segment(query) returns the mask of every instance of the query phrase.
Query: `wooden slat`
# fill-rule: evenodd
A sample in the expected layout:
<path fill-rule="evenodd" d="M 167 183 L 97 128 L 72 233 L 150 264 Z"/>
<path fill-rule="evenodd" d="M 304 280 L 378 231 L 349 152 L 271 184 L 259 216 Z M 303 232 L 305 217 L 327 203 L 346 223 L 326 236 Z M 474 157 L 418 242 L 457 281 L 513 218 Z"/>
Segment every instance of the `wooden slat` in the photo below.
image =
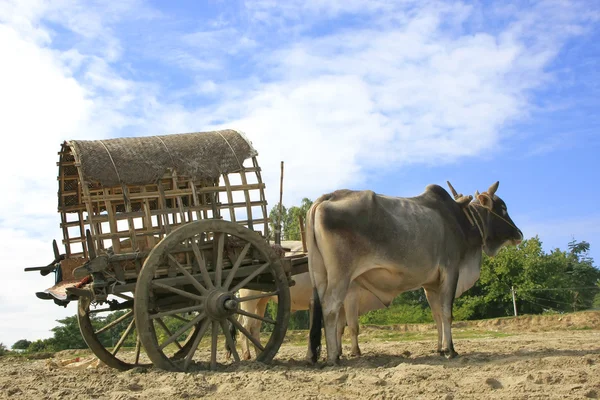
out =
<path fill-rule="evenodd" d="M 233 204 L 233 196 L 231 187 L 228 175 L 227 174 L 223 174 L 222 176 L 225 183 L 225 187 L 227 188 L 226 195 L 227 193 L 227 199 L 229 204 L 228 208 L 230 215 L 230 219 L 232 222 L 236 222 L 235 209 L 231 204 Z"/>
<path fill-rule="evenodd" d="M 107 189 L 103 189 L 106 196 L 105 200 L 104 200 L 108 215 L 108 220 L 110 228 L 110 231 L 114 233 L 118 232 L 117 219 L 116 221 L 115 215 L 116 213 L 113 207 L 112 203 L 109 199 L 108 192 L 110 191 Z M 120 241 L 116 237 L 112 237 L 112 248 L 115 253 L 120 253 Z M 97 235 L 98 240 L 102 238 Z"/>
<path fill-rule="evenodd" d="M 265 237 L 268 236 L 269 228 L 268 224 L 269 224 L 268 214 L 267 207 L 267 202 L 264 194 L 264 190 L 265 186 L 262 180 L 261 171 L 257 161 L 256 157 L 252 157 L 252 161 L 254 168 L 255 166 L 258 185 L 260 186 L 259 190 L 260 194 L 260 199 L 262 211 L 263 212 L 264 228 L 263 233 Z"/>
<path fill-rule="evenodd" d="M 128 216 L 127 219 L 128 223 L 128 227 L 131 243 L 132 249 L 139 250 L 139 245 L 138 247 L 137 239 L 135 233 L 134 221 L 132 217 Z M 126 185 L 122 185 L 122 192 L 125 208 L 127 214 L 131 214 L 132 211 L 131 202 L 129 198 L 129 190 Z"/>
<path fill-rule="evenodd" d="M 178 196 L 192 195 L 190 188 L 182 189 L 163 190 L 165 198 L 174 198 Z M 261 183 L 242 185 L 231 185 L 231 191 L 252 190 L 260 190 L 265 188 L 265 184 L 261 182 Z M 201 194 L 205 193 L 208 194 L 220 192 L 227 192 L 227 186 L 216 186 L 214 187 L 197 188 L 197 193 Z M 142 200 L 149 195 L 142 193 L 133 193 L 129 196 L 131 201 L 138 200 Z M 102 196 L 102 200 L 118 201 L 122 200 L 121 194 L 113 194 L 106 197 Z M 90 199 L 90 194 L 84 195 L 82 201 L 85 202 L 94 199 Z M 155 195 L 150 197 L 155 198 Z"/>
<path fill-rule="evenodd" d="M 248 190 L 244 189 L 244 195 L 246 203 L 247 216 L 248 222 L 248 227 L 250 230 L 254 230 L 254 227 L 252 213 L 252 207 L 250 199 L 250 195 Z M 242 185 L 247 186 L 246 169 L 245 169 L 240 172 L 241 182 L 242 180 Z"/>

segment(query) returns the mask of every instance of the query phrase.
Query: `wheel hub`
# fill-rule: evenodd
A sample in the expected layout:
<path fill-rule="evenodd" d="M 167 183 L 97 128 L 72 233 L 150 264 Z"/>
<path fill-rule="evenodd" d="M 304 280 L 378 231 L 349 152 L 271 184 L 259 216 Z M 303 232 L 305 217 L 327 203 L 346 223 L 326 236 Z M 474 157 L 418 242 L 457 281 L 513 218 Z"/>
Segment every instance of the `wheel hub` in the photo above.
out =
<path fill-rule="evenodd" d="M 206 301 L 206 314 L 213 319 L 223 319 L 233 314 L 238 307 L 238 302 L 233 294 L 219 289 L 216 289 L 208 294 Z"/>

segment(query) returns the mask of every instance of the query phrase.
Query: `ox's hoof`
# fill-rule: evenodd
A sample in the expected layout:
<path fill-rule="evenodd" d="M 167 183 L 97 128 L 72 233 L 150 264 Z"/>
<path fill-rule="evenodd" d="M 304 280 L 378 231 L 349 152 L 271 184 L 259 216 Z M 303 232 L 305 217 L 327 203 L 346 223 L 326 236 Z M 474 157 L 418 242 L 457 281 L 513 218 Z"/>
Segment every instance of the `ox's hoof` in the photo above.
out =
<path fill-rule="evenodd" d="M 452 359 L 458 356 L 459 354 L 453 349 L 446 349 L 441 351 L 441 355 L 442 355 L 447 359 Z"/>
<path fill-rule="evenodd" d="M 352 350 L 350 354 L 350 356 L 354 357 L 358 357 L 362 355 L 361 351 L 359 350 L 361 349 L 355 349 L 357 350 Z"/>
<path fill-rule="evenodd" d="M 328 359 L 326 363 L 327 366 L 339 366 L 340 364 L 340 358 L 341 357 L 337 356 L 336 357 L 332 359 Z"/>

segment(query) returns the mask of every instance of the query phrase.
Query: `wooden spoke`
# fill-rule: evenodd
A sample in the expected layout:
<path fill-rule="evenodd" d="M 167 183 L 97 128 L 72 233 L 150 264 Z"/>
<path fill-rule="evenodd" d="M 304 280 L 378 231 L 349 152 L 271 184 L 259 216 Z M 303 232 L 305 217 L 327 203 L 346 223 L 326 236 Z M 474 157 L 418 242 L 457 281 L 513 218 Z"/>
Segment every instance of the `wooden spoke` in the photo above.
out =
<path fill-rule="evenodd" d="M 200 329 L 193 342 L 191 346 L 189 351 L 184 360 L 184 370 L 187 370 L 192 360 L 198 346 L 207 329 L 211 319 L 205 319 L 202 323 Z"/>
<path fill-rule="evenodd" d="M 251 318 L 256 319 L 272 324 L 276 324 L 276 321 L 273 320 L 269 318 L 260 316 L 259 315 L 244 311 L 244 310 L 237 309 L 234 311 L 238 314 L 246 316 Z"/>
<path fill-rule="evenodd" d="M 191 243 L 192 249 L 199 266 L 202 277 L 206 286 L 210 289 L 214 288 L 214 285 L 211 279 L 203 256 L 195 240 L 192 240 Z"/>
<path fill-rule="evenodd" d="M 235 361 L 238 362 L 240 361 L 239 355 L 236 348 L 235 343 L 231 334 L 225 321 L 220 321 L 220 323 L 221 327 L 226 339 L 226 341 Z"/>
<path fill-rule="evenodd" d="M 228 289 L 232 282 L 235 275 L 246 255 L 251 246 L 251 243 L 247 243 L 244 247 L 240 255 L 227 276 L 226 280 L 223 286 L 226 289 Z"/>
<path fill-rule="evenodd" d="M 161 327 L 170 337 L 174 335 L 172 333 L 170 330 L 161 318 L 157 318 L 157 321 L 158 323 Z M 181 350 L 183 348 L 175 338 L 174 342 L 177 347 Z"/>
<path fill-rule="evenodd" d="M 237 329 L 243 333 L 254 345 L 254 346 L 262 352 L 264 348 L 259 341 L 250 334 L 233 316 L 228 316 L 228 320 L 235 325 Z"/>
<path fill-rule="evenodd" d="M 176 314 L 172 314 L 171 317 L 172 317 L 179 320 L 188 323 L 186 322 L 190 322 L 190 320 L 182 317 L 181 316 Z"/>
<path fill-rule="evenodd" d="M 103 308 L 101 309 L 97 309 L 91 310 L 90 308 L 89 313 L 90 314 L 94 314 L 103 312 L 107 312 L 114 311 L 109 308 Z"/>
<path fill-rule="evenodd" d="M 250 296 L 243 297 L 236 299 L 239 302 L 244 302 L 258 299 L 270 297 L 274 296 L 278 294 L 278 290 L 273 292 L 264 293 Z"/>
<path fill-rule="evenodd" d="M 219 327 L 217 321 L 212 321 L 212 333 L 211 354 L 211 361 L 210 366 L 211 370 L 216 370 L 217 364 L 217 343 Z"/>
<path fill-rule="evenodd" d="M 202 301 L 206 298 L 180 289 L 175 288 L 175 287 L 163 284 L 156 281 L 154 281 L 150 284 L 154 287 L 156 287 L 170 291 L 184 297 L 199 301 Z"/>
<path fill-rule="evenodd" d="M 114 356 L 119 351 L 125 340 L 128 335 L 130 334 L 134 327 L 135 319 L 132 319 L 132 320 L 125 331 L 120 338 L 118 342 L 113 350 L 112 355 Z"/>
<path fill-rule="evenodd" d="M 224 251 L 225 233 L 218 233 L 217 251 L 217 257 L 215 269 L 215 281 L 216 287 L 220 287 L 222 283 L 223 261 Z M 214 332 L 214 327 L 213 330 Z"/>
<path fill-rule="evenodd" d="M 184 325 L 178 329 L 175 333 L 165 340 L 159 347 L 160 350 L 164 349 L 167 346 L 175 341 L 177 337 L 178 337 L 187 330 L 191 327 L 199 322 L 203 319 L 205 318 L 205 312 L 201 313 L 189 322 Z"/>
<path fill-rule="evenodd" d="M 231 288 L 231 292 L 236 292 L 240 289 L 243 288 L 246 284 L 259 275 L 270 265 L 269 261 L 258 268 L 244 279 L 243 281 L 239 283 L 232 289 Z"/>
<path fill-rule="evenodd" d="M 97 335 L 101 334 L 102 333 L 116 325 L 129 317 L 133 316 L 133 310 L 131 310 L 126 313 L 120 317 L 111 322 L 97 331 L 93 332 Z"/>
<path fill-rule="evenodd" d="M 177 260 L 173 255 L 169 254 L 168 255 L 169 259 L 173 262 L 174 262 L 176 266 L 179 270 L 198 291 L 203 294 L 207 294 L 208 293 L 207 289 L 194 278 Z"/>
<path fill-rule="evenodd" d="M 150 318 L 153 319 L 161 318 L 167 316 L 171 316 L 189 323 L 191 321 L 176 315 L 177 314 L 195 311 L 200 311 L 206 307 L 202 304 L 199 305 L 191 306 L 173 310 L 166 311 L 150 315 Z"/>
<path fill-rule="evenodd" d="M 139 364 L 140 353 L 141 349 L 141 342 L 138 336 L 136 339 L 135 359 L 135 364 Z"/>
<path fill-rule="evenodd" d="M 112 293 L 113 295 L 121 298 L 125 300 L 128 300 L 133 301 L 134 299 L 133 297 L 126 295 L 122 293 Z"/>

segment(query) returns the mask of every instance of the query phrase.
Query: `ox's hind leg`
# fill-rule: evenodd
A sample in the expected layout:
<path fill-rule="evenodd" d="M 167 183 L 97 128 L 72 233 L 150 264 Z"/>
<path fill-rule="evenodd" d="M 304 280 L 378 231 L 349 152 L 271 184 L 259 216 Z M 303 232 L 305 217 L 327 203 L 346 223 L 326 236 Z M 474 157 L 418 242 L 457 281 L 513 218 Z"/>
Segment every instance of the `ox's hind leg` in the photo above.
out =
<path fill-rule="evenodd" d="M 346 315 L 344 307 L 342 305 L 338 319 L 337 328 L 338 348 L 338 352 L 339 356 L 341 356 L 343 352 L 342 345 L 342 339 L 346 324 Z"/>
<path fill-rule="evenodd" d="M 441 306 L 441 302 L 439 292 L 434 289 L 430 288 L 424 290 L 427 298 L 428 303 L 429 303 L 434 321 L 435 321 L 438 334 L 437 351 L 440 355 L 445 355 L 442 351 L 442 341 L 443 335 Z"/>
<path fill-rule="evenodd" d="M 336 366 L 339 362 L 340 353 L 339 355 L 340 346 L 338 343 L 338 323 L 341 311 L 348 287 L 348 283 L 343 279 L 339 277 L 330 276 L 328 278 L 328 285 L 324 292 L 319 291 L 319 296 L 322 302 L 323 312 L 323 318 L 325 331 L 328 363 Z"/>

